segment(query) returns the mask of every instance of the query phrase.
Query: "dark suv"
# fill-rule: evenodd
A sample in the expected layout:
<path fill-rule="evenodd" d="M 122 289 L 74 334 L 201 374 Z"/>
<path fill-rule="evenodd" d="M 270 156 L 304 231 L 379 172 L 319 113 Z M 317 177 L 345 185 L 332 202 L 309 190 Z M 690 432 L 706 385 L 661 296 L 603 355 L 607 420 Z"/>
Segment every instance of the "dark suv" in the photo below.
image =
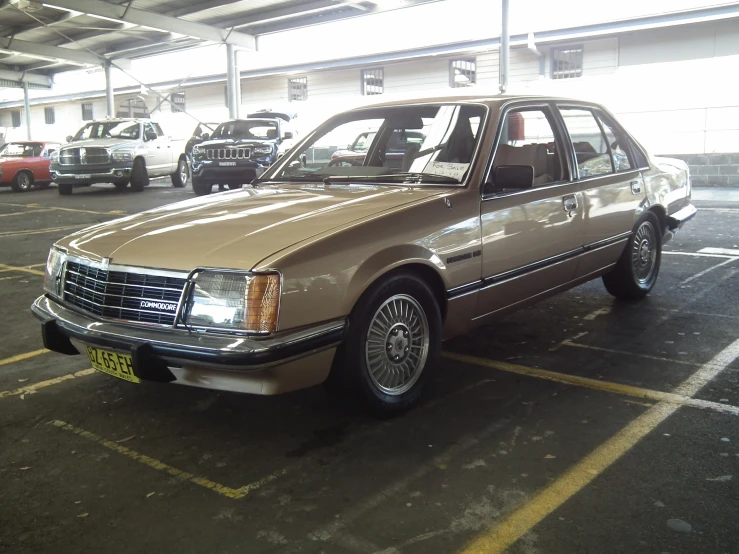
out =
<path fill-rule="evenodd" d="M 191 169 L 193 189 L 197 196 L 211 193 L 213 185 L 227 185 L 229 189 L 240 188 L 261 175 L 284 151 L 285 147 L 293 138 L 292 132 L 283 129 L 289 119 L 266 113 L 264 116 L 228 121 L 219 125 L 208 139 L 193 146 L 191 158 Z"/>

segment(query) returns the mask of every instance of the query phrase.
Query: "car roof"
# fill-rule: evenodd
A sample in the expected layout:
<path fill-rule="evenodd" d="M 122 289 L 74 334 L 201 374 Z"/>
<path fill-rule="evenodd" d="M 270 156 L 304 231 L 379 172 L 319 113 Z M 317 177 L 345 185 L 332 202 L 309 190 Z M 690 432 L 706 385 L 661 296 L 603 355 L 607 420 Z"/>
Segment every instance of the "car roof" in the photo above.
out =
<path fill-rule="evenodd" d="M 537 101 L 542 102 L 547 101 L 567 102 L 587 104 L 594 104 L 593 102 L 577 99 L 552 96 L 538 95 L 491 94 L 484 94 L 461 93 L 455 94 L 428 96 L 407 97 L 359 107 L 354 109 L 361 110 L 367 108 L 399 106 L 417 104 L 458 103 L 469 103 L 502 104 L 515 101 Z"/>

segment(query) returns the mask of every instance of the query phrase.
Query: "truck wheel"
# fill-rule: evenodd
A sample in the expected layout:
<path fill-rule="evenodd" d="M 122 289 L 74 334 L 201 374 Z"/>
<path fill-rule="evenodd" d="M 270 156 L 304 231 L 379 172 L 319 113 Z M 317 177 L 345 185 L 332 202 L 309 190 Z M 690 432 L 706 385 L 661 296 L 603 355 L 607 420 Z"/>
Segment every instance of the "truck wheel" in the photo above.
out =
<path fill-rule="evenodd" d="M 130 180 L 131 188 L 134 192 L 141 192 L 149 183 L 149 179 L 145 164 L 142 158 L 137 158 L 134 162 Z"/>
<path fill-rule="evenodd" d="M 241 189 L 243 186 L 243 184 L 228 184 L 228 189 L 231 190 Z"/>
<path fill-rule="evenodd" d="M 205 183 L 201 181 L 194 177 L 192 179 L 192 186 L 196 196 L 201 196 L 211 194 L 212 190 L 212 184 Z"/>
<path fill-rule="evenodd" d="M 58 193 L 61 195 L 71 195 L 73 191 L 73 185 L 71 184 L 58 184 Z"/>
<path fill-rule="evenodd" d="M 121 182 L 115 182 L 113 183 L 117 190 L 121 191 L 126 189 L 129 183 L 127 182 L 129 181 L 123 181 Z"/>
<path fill-rule="evenodd" d="M 189 168 L 186 159 L 183 157 L 181 157 L 178 162 L 177 171 L 171 175 L 171 180 L 174 187 L 179 188 L 185 187 L 187 185 L 189 177 Z"/>
<path fill-rule="evenodd" d="M 338 349 L 330 375 L 325 384 L 329 392 L 343 401 L 358 402 L 374 415 L 380 417 L 395 416 L 417 404 L 432 380 L 440 360 L 442 336 L 442 319 L 439 306 L 433 293 L 427 284 L 412 273 L 398 271 L 381 280 L 365 293 L 352 310 L 348 329 L 343 343 Z"/>
<path fill-rule="evenodd" d="M 33 182 L 33 175 L 26 171 L 19 171 L 15 176 L 11 184 L 12 190 L 16 192 L 26 192 L 32 188 Z"/>

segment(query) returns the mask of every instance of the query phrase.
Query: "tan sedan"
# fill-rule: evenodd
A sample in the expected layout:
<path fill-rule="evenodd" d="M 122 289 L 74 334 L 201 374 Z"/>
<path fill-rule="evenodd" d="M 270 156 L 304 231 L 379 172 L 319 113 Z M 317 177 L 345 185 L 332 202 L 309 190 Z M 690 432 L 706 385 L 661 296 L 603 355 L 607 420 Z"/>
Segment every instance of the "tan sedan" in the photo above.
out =
<path fill-rule="evenodd" d="M 694 214 L 687 168 L 682 161 L 651 157 L 601 105 L 557 98 L 501 96 L 485 98 L 453 96 L 358 109 L 335 116 L 302 141 L 250 187 L 166 206 L 85 229 L 55 243 L 48 258 L 44 294 L 32 306 L 42 323 L 45 347 L 58 352 L 87 355 L 94 368 L 135 383 L 148 380 L 259 394 L 276 394 L 325 382 L 330 392 L 357 399 L 377 415 L 393 415 L 417 403 L 439 364 L 442 341 L 483 324 L 500 315 L 601 276 L 609 293 L 621 299 L 638 299 L 649 293 L 658 277 L 662 244 Z M 331 155 L 363 131 L 374 136 L 364 157 L 355 164 L 336 164 Z"/>

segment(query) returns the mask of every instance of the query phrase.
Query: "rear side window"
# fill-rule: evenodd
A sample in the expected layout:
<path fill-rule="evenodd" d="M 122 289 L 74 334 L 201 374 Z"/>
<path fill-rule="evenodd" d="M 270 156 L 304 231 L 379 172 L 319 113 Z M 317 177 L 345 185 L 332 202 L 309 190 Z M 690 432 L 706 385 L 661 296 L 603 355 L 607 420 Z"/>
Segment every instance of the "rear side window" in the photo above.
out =
<path fill-rule="evenodd" d="M 591 111 L 583 109 L 565 108 L 559 108 L 574 148 L 580 178 L 587 178 L 614 173 L 610 152 L 608 140 Z"/>
<path fill-rule="evenodd" d="M 605 118 L 603 114 L 598 113 L 598 117 L 610 148 L 613 161 L 613 166 L 616 172 L 628 171 L 635 167 L 631 153 L 633 150 L 624 133 Z"/>
<path fill-rule="evenodd" d="M 540 186 L 562 181 L 567 179 L 565 167 L 563 163 L 561 143 L 555 135 L 549 110 L 542 108 L 522 108 L 508 111 L 503 122 L 500 139 L 493 162 L 493 168 L 504 165 L 525 165 L 534 167 L 534 186 Z"/>

